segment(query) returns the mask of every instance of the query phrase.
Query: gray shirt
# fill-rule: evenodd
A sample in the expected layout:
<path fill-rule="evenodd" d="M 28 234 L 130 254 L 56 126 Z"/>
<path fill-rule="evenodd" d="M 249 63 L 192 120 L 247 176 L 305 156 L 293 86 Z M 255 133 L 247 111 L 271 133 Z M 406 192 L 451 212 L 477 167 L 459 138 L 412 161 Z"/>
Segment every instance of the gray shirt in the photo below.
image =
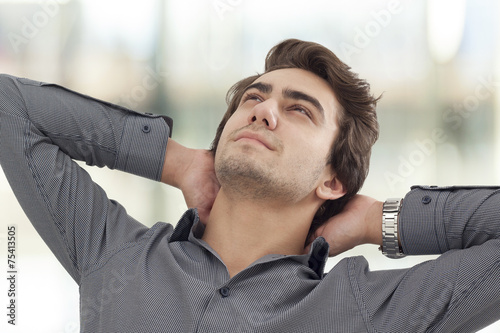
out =
<path fill-rule="evenodd" d="M 218 255 L 201 238 L 203 228 L 195 210 L 188 210 L 175 227 L 162 221 L 149 228 L 130 217 L 118 203 L 108 199 L 105 193 L 72 159 L 82 160 L 91 165 L 121 170 L 158 181 L 161 176 L 166 146 L 171 126 L 165 117 L 141 114 L 70 91 L 60 86 L 0 74 L 0 162 L 16 196 L 33 225 L 61 263 L 80 287 L 81 332 L 412 332 L 473 332 L 500 318 L 500 197 L 498 188 L 415 187 L 406 195 L 400 217 L 401 240 L 405 254 L 442 254 L 438 259 L 426 262 L 409 269 L 372 271 L 363 257 L 345 258 L 326 274 L 324 270 L 329 245 L 321 238 L 315 239 L 310 254 L 297 256 L 271 255 L 263 257 L 232 278 Z"/>

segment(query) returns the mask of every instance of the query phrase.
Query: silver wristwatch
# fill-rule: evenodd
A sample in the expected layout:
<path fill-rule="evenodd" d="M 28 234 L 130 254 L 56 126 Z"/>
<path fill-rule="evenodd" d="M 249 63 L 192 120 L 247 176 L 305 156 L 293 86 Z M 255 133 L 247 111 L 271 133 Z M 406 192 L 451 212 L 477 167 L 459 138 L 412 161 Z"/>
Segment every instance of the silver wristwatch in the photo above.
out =
<path fill-rule="evenodd" d="M 389 258 L 396 259 L 406 257 L 399 245 L 398 232 L 398 222 L 399 214 L 401 207 L 403 199 L 401 198 L 392 198 L 386 200 L 383 205 L 382 231 L 383 235 L 382 249 L 382 253 Z"/>

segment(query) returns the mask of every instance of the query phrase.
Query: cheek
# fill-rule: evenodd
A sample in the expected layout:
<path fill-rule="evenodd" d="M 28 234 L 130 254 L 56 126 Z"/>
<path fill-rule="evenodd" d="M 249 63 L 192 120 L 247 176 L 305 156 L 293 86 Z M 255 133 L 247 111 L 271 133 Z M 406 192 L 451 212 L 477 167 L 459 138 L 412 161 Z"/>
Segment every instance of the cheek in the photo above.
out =
<path fill-rule="evenodd" d="M 229 121 L 228 121 L 225 126 L 221 134 L 221 136 L 219 140 L 219 144 L 218 145 L 219 147 L 225 145 L 226 142 L 229 135 L 233 130 Z"/>
<path fill-rule="evenodd" d="M 328 162 L 328 159 L 330 155 L 333 139 L 331 136 L 314 136 L 309 138 L 309 140 L 304 139 L 304 143 L 307 142 L 309 143 L 302 145 L 303 157 L 310 160 L 313 163 L 325 166 Z"/>
<path fill-rule="evenodd" d="M 234 127 L 239 125 L 241 128 L 241 125 L 244 125 L 246 121 L 246 113 L 240 108 L 238 108 L 231 116 L 228 120 L 226 124 L 226 126 L 228 125 Z"/>
<path fill-rule="evenodd" d="M 235 123 L 235 114 L 233 114 L 228 120 L 225 125 L 219 139 L 217 150 L 218 151 L 221 149 L 218 149 L 224 147 L 231 133 L 232 133 L 238 128 Z"/>
<path fill-rule="evenodd" d="M 235 131 L 240 129 L 246 125 L 245 120 L 242 116 L 241 112 L 237 110 L 228 120 L 225 125 L 223 131 L 222 130 L 220 141 L 226 140 L 229 135 Z"/>

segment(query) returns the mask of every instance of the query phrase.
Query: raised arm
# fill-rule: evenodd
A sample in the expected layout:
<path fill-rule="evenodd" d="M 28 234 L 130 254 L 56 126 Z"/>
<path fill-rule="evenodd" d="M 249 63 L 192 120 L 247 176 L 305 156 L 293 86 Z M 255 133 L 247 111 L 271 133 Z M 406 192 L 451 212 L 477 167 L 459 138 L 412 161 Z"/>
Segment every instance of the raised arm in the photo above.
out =
<path fill-rule="evenodd" d="M 416 186 L 405 196 L 399 218 L 400 242 L 406 255 L 443 254 L 436 259 L 422 263 L 410 269 L 375 271 L 370 271 L 367 265 L 350 265 L 353 289 L 358 291 L 356 295 L 359 306 L 366 312 L 366 324 L 375 331 L 388 332 L 474 332 L 500 319 L 500 206 L 500 187 L 438 187 Z M 349 248 L 363 242 L 380 244 L 382 240 L 382 203 L 368 197 L 356 196 L 343 213 L 334 217 L 321 230 L 334 249 Z M 349 231 L 340 233 L 336 228 L 343 228 Z M 346 233 L 352 236 L 343 237 Z"/>
<path fill-rule="evenodd" d="M 162 173 L 165 154 L 170 129 L 166 118 L 141 114 L 70 91 L 59 86 L 0 74 L 0 161 L 11 187 L 29 219 L 52 251 L 77 282 L 85 270 L 99 262 L 105 254 L 118 249 L 125 244 L 135 240 L 147 231 L 145 227 L 127 215 L 125 210 L 117 203 L 108 199 L 104 191 L 90 179 L 89 175 L 71 159 L 85 161 L 88 165 L 105 166 L 160 181 Z"/>
<path fill-rule="evenodd" d="M 463 249 L 482 244 L 488 240 L 500 238 L 500 187 L 456 186 L 441 187 L 429 186 L 415 186 L 404 198 L 399 218 L 399 240 L 404 253 L 408 255 L 441 254 L 453 249 Z M 343 212 L 333 217 L 316 231 L 314 237 L 323 236 L 330 244 L 330 255 L 336 255 L 361 244 L 368 243 L 382 245 L 382 202 L 366 196 L 356 195 L 346 206 Z"/>

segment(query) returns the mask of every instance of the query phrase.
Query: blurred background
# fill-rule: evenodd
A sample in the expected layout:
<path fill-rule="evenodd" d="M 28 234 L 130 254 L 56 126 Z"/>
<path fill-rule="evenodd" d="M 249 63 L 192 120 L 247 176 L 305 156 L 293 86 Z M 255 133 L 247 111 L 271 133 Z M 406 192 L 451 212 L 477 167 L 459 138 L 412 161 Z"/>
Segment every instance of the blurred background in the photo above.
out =
<path fill-rule="evenodd" d="M 370 174 L 361 192 L 379 199 L 405 195 L 411 185 L 498 184 L 500 176 L 500 24 L 500 3 L 494 0 L 363 0 L 307 0 L 143 0 L 139 1 L 97 0 L 0 0 L 0 72 L 63 85 L 71 89 L 139 111 L 168 115 L 174 118 L 173 138 L 184 145 L 196 148 L 208 148 L 225 109 L 225 93 L 233 83 L 246 76 L 263 71 L 264 57 L 272 46 L 286 38 L 296 38 L 318 42 L 331 49 L 358 74 L 369 81 L 375 95 L 384 94 L 378 106 L 381 136 L 374 148 Z M 1 332 L 79 332 L 78 286 L 61 267 L 33 229 L 16 201 L 4 176 L 0 170 L 1 246 L 1 267 L 6 263 L 6 225 L 16 225 L 18 242 L 18 326 L 6 325 L 5 314 L 0 324 Z M 175 223 L 186 208 L 180 191 L 123 173 L 85 167 L 111 198 L 121 202 L 135 218 L 147 225 L 160 221 Z M 408 267 L 433 257 L 413 257 L 395 261 L 384 258 L 374 246 L 362 246 L 330 260 L 329 269 L 344 256 L 365 255 L 374 269 Z M 486 328 L 482 332 L 499 332 L 500 322 Z M 2 296 L 7 289 L 6 279 L 2 277 L 0 284 Z"/>

